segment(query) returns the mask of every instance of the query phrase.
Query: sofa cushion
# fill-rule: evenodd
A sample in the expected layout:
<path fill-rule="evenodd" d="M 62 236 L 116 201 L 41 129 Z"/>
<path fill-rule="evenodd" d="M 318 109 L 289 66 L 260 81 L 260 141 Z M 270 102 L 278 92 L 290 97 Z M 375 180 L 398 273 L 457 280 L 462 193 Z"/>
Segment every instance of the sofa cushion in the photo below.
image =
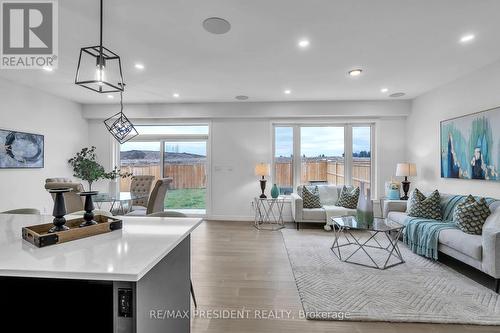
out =
<path fill-rule="evenodd" d="M 320 197 L 321 204 L 324 206 L 327 205 L 334 205 L 337 203 L 339 194 L 339 190 L 338 190 L 337 186 L 331 185 L 318 185 L 318 189 Z"/>
<path fill-rule="evenodd" d="M 475 235 L 467 234 L 458 229 L 445 229 L 440 232 L 439 237 L 439 242 L 461 253 L 478 260 L 482 260 L 482 237 L 479 235 Z"/>
<path fill-rule="evenodd" d="M 324 209 L 322 208 L 314 208 L 312 209 L 303 209 L 303 219 L 306 220 L 313 220 L 321 222 L 325 222 L 326 220 L 326 214 Z"/>
<path fill-rule="evenodd" d="M 326 205 L 324 206 L 323 207 L 326 212 L 327 212 L 327 216 L 333 217 L 350 216 L 355 216 L 356 214 L 356 209 L 351 209 L 339 206 L 333 205 Z"/>
<path fill-rule="evenodd" d="M 302 189 L 303 208 L 304 207 L 305 209 L 322 208 L 319 195 L 318 187 L 316 186 L 312 189 L 309 188 L 305 186 Z"/>
<path fill-rule="evenodd" d="M 408 215 L 414 217 L 418 217 L 427 219 L 442 220 L 442 215 L 440 201 L 440 195 L 438 190 L 436 190 L 427 197 L 423 194 L 416 188 L 412 193 L 409 202 L 409 206 Z"/>
<path fill-rule="evenodd" d="M 402 225 L 406 225 L 408 214 L 405 212 L 400 212 L 392 211 L 388 213 L 387 218 L 392 221 L 398 223 Z"/>
<path fill-rule="evenodd" d="M 457 226 L 461 230 L 466 233 L 476 235 L 481 235 L 483 226 L 486 220 L 491 213 L 491 212 L 484 198 L 477 200 L 470 194 L 466 199 L 456 206 L 453 215 L 453 221 Z"/>
<path fill-rule="evenodd" d="M 357 206 L 359 198 L 360 192 L 359 186 L 354 188 L 352 187 L 343 186 L 340 195 L 339 199 L 336 205 L 339 206 L 351 209 L 355 209 Z"/>

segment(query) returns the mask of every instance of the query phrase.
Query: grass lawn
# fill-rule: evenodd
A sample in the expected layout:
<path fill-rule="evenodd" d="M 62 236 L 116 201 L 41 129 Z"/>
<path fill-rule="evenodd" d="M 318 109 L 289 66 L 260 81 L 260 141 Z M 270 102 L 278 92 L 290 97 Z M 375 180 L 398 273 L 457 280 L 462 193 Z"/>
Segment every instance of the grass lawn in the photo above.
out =
<path fill-rule="evenodd" d="M 205 209 L 206 189 L 182 189 L 168 190 L 165 201 L 165 205 L 164 205 L 166 209 Z"/>

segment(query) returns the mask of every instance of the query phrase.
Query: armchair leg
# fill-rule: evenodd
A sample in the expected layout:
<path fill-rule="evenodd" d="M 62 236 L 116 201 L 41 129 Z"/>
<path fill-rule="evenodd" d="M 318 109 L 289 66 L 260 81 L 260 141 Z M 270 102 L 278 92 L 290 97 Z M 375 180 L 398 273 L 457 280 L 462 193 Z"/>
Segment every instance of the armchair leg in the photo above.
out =
<path fill-rule="evenodd" d="M 495 289 L 496 293 L 500 293 L 500 279 L 495 279 Z"/>
<path fill-rule="evenodd" d="M 300 228 L 300 223 L 298 222 L 296 222 L 296 230 L 299 230 Z"/>

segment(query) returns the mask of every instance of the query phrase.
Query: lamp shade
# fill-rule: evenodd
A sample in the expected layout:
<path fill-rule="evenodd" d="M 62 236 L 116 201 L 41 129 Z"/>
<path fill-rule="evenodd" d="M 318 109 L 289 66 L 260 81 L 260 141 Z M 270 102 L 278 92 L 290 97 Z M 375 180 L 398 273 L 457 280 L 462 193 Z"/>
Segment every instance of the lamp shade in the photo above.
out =
<path fill-rule="evenodd" d="M 266 163 L 260 163 L 255 166 L 255 175 L 260 176 L 269 176 L 270 174 L 270 165 Z"/>
<path fill-rule="evenodd" d="M 417 176 L 416 166 L 416 164 L 412 163 L 398 163 L 397 166 L 396 172 L 396 176 L 405 177 Z"/>

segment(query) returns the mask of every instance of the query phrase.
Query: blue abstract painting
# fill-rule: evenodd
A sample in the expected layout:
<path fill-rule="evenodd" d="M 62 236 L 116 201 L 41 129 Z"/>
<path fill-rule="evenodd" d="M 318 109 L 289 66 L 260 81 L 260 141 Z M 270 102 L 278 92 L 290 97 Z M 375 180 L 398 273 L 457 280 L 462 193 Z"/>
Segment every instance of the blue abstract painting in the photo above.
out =
<path fill-rule="evenodd" d="M 42 135 L 6 130 L 0 129 L 0 169 L 21 168 L 44 168 L 44 136 Z"/>
<path fill-rule="evenodd" d="M 500 107 L 456 118 L 447 120 L 441 122 L 441 129 L 440 148 L 441 154 L 441 177 L 446 178 L 475 179 L 483 180 L 500 181 Z"/>

